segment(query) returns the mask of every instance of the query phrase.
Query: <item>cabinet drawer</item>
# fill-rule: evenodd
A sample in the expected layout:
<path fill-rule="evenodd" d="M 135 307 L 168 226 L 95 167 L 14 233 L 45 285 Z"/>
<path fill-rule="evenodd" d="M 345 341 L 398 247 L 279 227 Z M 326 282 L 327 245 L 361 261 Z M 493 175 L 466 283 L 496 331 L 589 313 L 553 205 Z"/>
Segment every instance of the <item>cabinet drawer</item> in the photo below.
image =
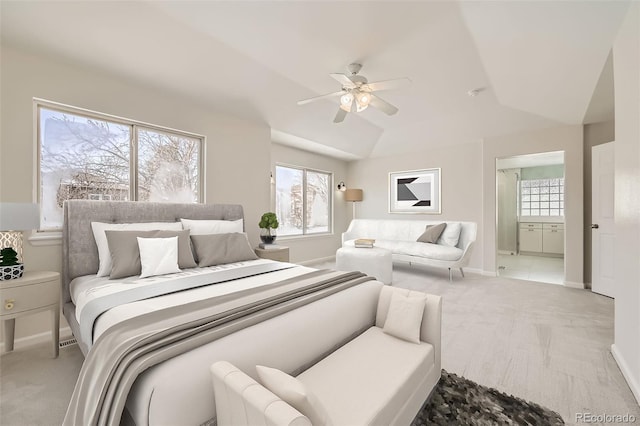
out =
<path fill-rule="evenodd" d="M 4 289 L 0 291 L 0 315 L 20 313 L 50 305 L 59 302 L 59 280 L 55 279 L 54 280 L 8 288 Z M 8 309 L 7 304 L 12 302 L 13 306 Z"/>
<path fill-rule="evenodd" d="M 564 228 L 564 224 L 562 223 L 543 223 L 543 229 L 546 230 L 563 230 Z"/>
<path fill-rule="evenodd" d="M 521 230 L 533 229 L 531 230 L 538 229 L 542 229 L 542 225 L 541 223 L 521 222 L 519 227 L 520 227 Z"/>

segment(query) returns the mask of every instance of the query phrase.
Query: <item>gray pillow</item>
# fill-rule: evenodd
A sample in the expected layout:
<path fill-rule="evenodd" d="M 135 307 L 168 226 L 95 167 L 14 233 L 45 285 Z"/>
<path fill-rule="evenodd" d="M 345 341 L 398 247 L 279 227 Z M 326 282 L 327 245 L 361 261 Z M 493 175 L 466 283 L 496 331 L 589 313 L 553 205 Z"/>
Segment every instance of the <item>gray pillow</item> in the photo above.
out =
<path fill-rule="evenodd" d="M 112 259 L 113 266 L 109 278 L 114 279 L 137 275 L 141 275 L 141 266 L 140 255 L 137 237 L 148 238 L 161 238 L 178 237 L 178 265 L 181 269 L 197 267 L 191 249 L 189 236 L 190 230 L 176 231 L 162 230 L 140 231 L 113 231 L 107 230 L 105 232 Z"/>
<path fill-rule="evenodd" d="M 424 233 L 419 237 L 418 236 L 417 242 L 430 243 L 436 243 L 438 239 L 446 227 L 446 223 L 441 223 L 436 225 L 427 225 Z"/>
<path fill-rule="evenodd" d="M 247 260 L 254 260 L 258 258 L 249 243 L 246 234 L 242 233 L 228 233 L 224 234 L 190 235 L 198 260 L 198 266 L 203 267 L 236 262 Z"/>

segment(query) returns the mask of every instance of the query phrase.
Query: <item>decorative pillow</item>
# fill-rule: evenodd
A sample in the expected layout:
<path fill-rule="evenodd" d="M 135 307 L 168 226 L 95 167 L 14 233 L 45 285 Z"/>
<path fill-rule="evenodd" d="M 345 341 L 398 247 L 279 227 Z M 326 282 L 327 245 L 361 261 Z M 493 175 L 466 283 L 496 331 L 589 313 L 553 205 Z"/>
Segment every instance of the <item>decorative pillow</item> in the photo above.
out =
<path fill-rule="evenodd" d="M 383 328 L 383 332 L 398 338 L 414 343 L 420 344 L 420 332 L 425 306 L 427 295 L 413 293 L 409 295 L 404 295 L 395 290 L 392 295 L 386 319 Z"/>
<path fill-rule="evenodd" d="M 277 369 L 267 367 L 258 365 L 256 368 L 257 373 L 262 385 L 293 407 L 309 419 L 314 426 L 329 425 L 333 424 L 327 413 L 324 407 L 314 394 L 305 388 L 304 384 L 297 379 Z"/>
<path fill-rule="evenodd" d="M 436 225 L 427 225 L 424 233 L 419 237 L 418 236 L 417 242 L 430 243 L 436 243 L 438 239 L 446 227 L 446 223 L 441 223 Z"/>
<path fill-rule="evenodd" d="M 227 233 L 225 234 L 191 235 L 191 239 L 198 259 L 198 266 L 203 267 L 236 262 L 247 260 L 254 260 L 258 258 L 249 243 L 246 234 L 242 233 Z"/>
<path fill-rule="evenodd" d="M 241 233 L 244 231 L 243 226 L 243 219 L 233 220 L 196 220 L 184 219 L 180 219 L 183 229 L 189 229 L 192 235 L 222 234 L 229 233 L 234 233 L 236 232 Z"/>
<path fill-rule="evenodd" d="M 135 223 L 113 223 L 91 222 L 94 238 L 98 249 L 99 263 L 99 268 L 97 274 L 100 277 L 109 275 L 112 267 L 112 261 L 108 244 L 105 232 L 107 230 L 171 230 L 178 231 L 182 230 L 182 224 L 179 222 L 157 222 Z"/>
<path fill-rule="evenodd" d="M 449 246 L 453 246 L 451 247 L 457 246 L 459 238 L 461 231 L 461 223 L 447 223 L 445 228 L 437 242 L 439 244 Z"/>
<path fill-rule="evenodd" d="M 160 238 L 146 238 L 136 237 L 138 242 L 140 255 L 141 267 L 141 271 L 140 278 L 173 273 L 180 272 L 178 265 L 178 237 Z"/>
<path fill-rule="evenodd" d="M 137 237 L 150 238 L 157 238 L 178 237 L 178 264 L 180 269 L 195 268 L 197 265 L 193 257 L 189 235 L 190 230 L 174 231 L 164 231 L 160 230 L 148 231 L 115 231 L 107 230 L 105 233 L 107 238 L 112 260 L 112 267 L 110 275 L 110 279 L 114 279 L 136 275 L 140 275 L 141 269 L 139 246 L 137 241 Z"/>

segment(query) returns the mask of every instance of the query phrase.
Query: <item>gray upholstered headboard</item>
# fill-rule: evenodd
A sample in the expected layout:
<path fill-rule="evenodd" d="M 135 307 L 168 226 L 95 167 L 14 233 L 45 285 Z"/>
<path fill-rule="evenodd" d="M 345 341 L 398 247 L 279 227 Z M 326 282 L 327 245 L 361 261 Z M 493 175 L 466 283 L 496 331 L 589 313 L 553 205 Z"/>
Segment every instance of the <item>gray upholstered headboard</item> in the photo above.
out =
<path fill-rule="evenodd" d="M 70 302 L 69 283 L 78 276 L 94 274 L 98 271 L 99 262 L 98 253 L 90 222 L 122 223 L 133 222 L 174 222 L 181 218 L 194 219 L 206 219 L 231 220 L 244 219 L 242 205 L 167 203 L 114 201 L 68 200 L 64 202 L 63 212 L 64 218 L 63 233 L 62 298 L 63 304 Z"/>

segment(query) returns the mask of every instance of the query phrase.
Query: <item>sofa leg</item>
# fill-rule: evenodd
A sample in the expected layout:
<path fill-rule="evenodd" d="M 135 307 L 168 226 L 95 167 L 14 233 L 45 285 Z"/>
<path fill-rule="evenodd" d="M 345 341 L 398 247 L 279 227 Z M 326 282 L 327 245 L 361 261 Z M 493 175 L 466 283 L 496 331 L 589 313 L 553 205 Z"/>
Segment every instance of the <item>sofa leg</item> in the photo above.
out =
<path fill-rule="evenodd" d="M 452 269 L 450 268 L 448 268 L 449 272 L 449 280 L 451 284 L 452 281 Z"/>
<path fill-rule="evenodd" d="M 463 268 L 459 268 L 462 276 L 464 278 L 465 277 L 464 273 Z"/>

